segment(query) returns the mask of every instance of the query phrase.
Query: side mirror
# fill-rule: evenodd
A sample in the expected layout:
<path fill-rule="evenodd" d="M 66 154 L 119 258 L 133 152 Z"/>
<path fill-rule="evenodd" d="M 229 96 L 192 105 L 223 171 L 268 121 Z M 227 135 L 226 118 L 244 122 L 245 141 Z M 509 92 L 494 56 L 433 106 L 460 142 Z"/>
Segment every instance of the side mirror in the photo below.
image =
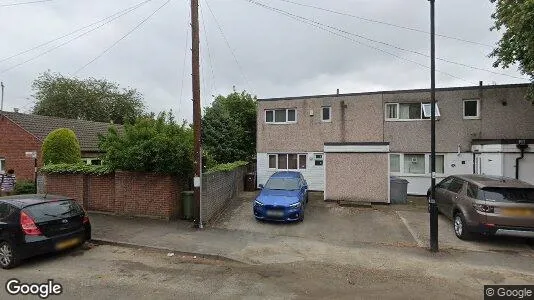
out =
<path fill-rule="evenodd" d="M 264 187 L 264 185 L 263 184 L 259 184 L 259 189 L 263 189 Z"/>

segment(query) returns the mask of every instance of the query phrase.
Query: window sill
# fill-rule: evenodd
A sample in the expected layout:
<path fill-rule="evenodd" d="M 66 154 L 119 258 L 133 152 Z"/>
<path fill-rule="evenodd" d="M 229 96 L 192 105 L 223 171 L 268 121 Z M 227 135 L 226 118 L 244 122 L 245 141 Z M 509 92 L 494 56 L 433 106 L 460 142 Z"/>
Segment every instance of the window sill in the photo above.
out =
<path fill-rule="evenodd" d="M 265 122 L 265 124 L 270 125 L 286 125 L 297 124 L 296 120 L 295 122 Z"/>
<path fill-rule="evenodd" d="M 466 120 L 479 120 L 482 118 L 480 117 L 468 117 L 464 116 L 463 119 Z"/>
<path fill-rule="evenodd" d="M 431 178 L 431 174 L 413 174 L 401 173 L 391 172 L 390 174 L 391 176 L 402 177 L 418 177 L 427 178 Z M 443 178 L 448 177 L 443 173 L 436 173 L 436 177 L 441 177 Z"/>
<path fill-rule="evenodd" d="M 406 122 L 423 121 L 431 121 L 431 118 L 427 118 L 429 119 L 385 119 L 386 122 Z M 436 117 L 436 121 L 439 121 L 439 117 Z"/>
<path fill-rule="evenodd" d="M 322 123 L 332 123 L 332 120 L 322 120 Z"/>

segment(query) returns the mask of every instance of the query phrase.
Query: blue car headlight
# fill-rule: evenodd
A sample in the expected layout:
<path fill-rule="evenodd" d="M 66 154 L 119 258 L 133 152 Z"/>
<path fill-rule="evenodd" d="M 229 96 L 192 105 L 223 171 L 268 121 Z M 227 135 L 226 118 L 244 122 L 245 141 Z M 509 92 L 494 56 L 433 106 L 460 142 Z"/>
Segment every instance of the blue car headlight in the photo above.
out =
<path fill-rule="evenodd" d="M 264 204 L 258 200 L 256 199 L 254 203 L 255 206 L 263 206 Z"/>
<path fill-rule="evenodd" d="M 302 203 L 298 202 L 296 203 L 290 204 L 290 208 L 300 208 L 301 204 Z"/>

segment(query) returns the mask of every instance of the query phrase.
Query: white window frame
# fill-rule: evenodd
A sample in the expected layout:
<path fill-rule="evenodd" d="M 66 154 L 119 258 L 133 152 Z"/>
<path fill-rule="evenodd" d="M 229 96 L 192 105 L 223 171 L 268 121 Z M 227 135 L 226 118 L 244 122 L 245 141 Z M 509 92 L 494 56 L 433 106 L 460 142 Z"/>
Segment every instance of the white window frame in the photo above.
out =
<path fill-rule="evenodd" d="M 430 116 L 426 118 L 424 111 L 424 106 L 426 105 L 430 105 L 430 103 L 424 102 L 403 102 L 401 103 L 386 103 L 385 106 L 384 110 L 385 120 L 388 121 L 400 121 L 404 122 L 408 121 L 415 121 L 430 120 Z M 420 106 L 420 118 L 416 119 L 402 119 L 399 117 L 400 113 L 400 106 L 404 104 L 419 104 Z M 389 109 L 388 111 L 388 106 L 392 106 L 393 105 L 397 106 L 396 107 L 396 117 L 391 119 L 388 115 Z M 436 117 L 440 117 L 440 111 L 438 105 L 438 103 L 436 103 Z"/>
<path fill-rule="evenodd" d="M 303 155 L 307 158 L 308 157 L 307 153 L 268 153 L 267 158 L 267 168 L 271 170 L 305 170 L 308 168 L 300 168 L 300 156 Z M 286 161 L 289 168 L 289 161 L 288 156 L 289 154 L 293 154 L 297 155 L 297 169 L 288 169 L 290 168 L 283 169 L 279 169 L 279 155 L 285 155 L 286 157 Z M 276 160 L 276 166 L 275 168 L 271 168 L 269 164 L 270 158 L 270 156 L 275 156 Z M 308 166 L 307 162 L 305 166 Z"/>
<path fill-rule="evenodd" d="M 390 174 L 393 175 L 403 177 L 403 176 L 412 177 L 428 177 L 431 175 L 430 166 L 430 153 L 390 153 L 390 155 L 399 155 L 400 172 L 394 172 L 390 171 Z M 425 156 L 424 160 L 425 160 L 425 173 L 405 173 L 404 168 L 405 154 L 408 155 L 424 154 Z M 436 172 L 441 178 L 445 173 L 446 158 L 446 154 L 437 153 L 436 156 L 443 156 L 443 173 Z"/>
<path fill-rule="evenodd" d="M 5 171 L 5 158 L 0 158 L 0 171 Z"/>
<path fill-rule="evenodd" d="M 422 103 L 421 105 L 422 113 L 422 117 L 427 118 L 431 118 L 431 103 Z M 438 105 L 438 103 L 435 103 L 435 115 L 436 117 L 440 117 L 440 111 Z M 427 114 L 425 112 L 425 106 L 429 107 L 428 108 L 428 117 Z"/>
<path fill-rule="evenodd" d="M 321 109 L 321 118 L 322 122 L 332 122 L 332 113 L 331 106 L 322 106 Z M 327 119 L 324 118 L 324 109 L 327 108 L 329 113 L 328 114 L 329 118 Z"/>
<path fill-rule="evenodd" d="M 386 103 L 385 106 L 385 120 L 388 121 L 398 121 L 399 119 L 399 103 Z M 390 118 L 388 112 L 389 114 L 388 106 L 396 106 L 396 117 L 392 118 Z"/>
<path fill-rule="evenodd" d="M 268 158 L 267 163 L 268 169 L 277 169 L 278 167 L 278 154 L 268 154 Z M 270 157 L 273 156 L 275 157 L 275 167 L 273 168 L 270 166 Z"/>
<path fill-rule="evenodd" d="M 462 101 L 463 109 L 462 107 L 463 113 L 463 119 L 470 120 L 480 119 L 480 100 L 478 99 L 466 99 Z M 466 102 L 473 102 L 474 100 L 477 104 L 477 115 L 475 116 L 466 116 L 466 113 L 465 108 Z"/>
<path fill-rule="evenodd" d="M 275 109 L 266 109 L 264 113 L 264 120 L 266 124 L 292 124 L 297 123 L 298 118 L 297 114 L 297 109 L 295 108 L 277 108 Z M 285 121 L 283 122 L 276 122 L 276 111 L 278 110 L 285 110 Z M 288 121 L 288 117 L 290 109 L 295 111 L 295 120 L 293 121 Z M 269 111 L 273 113 L 273 120 L 272 122 L 268 122 L 267 119 L 267 112 L 269 112 Z"/>

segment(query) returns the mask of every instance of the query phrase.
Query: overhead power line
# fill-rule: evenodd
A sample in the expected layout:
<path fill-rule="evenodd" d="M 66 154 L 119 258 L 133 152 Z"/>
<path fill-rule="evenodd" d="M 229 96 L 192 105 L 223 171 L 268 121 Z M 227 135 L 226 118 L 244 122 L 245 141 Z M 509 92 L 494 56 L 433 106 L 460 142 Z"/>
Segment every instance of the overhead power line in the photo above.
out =
<path fill-rule="evenodd" d="M 277 0 L 284 2 L 289 3 L 300 6 L 305 7 L 311 8 L 336 14 L 350 17 L 358 19 L 364 21 L 388 26 L 420 33 L 430 34 L 430 32 L 423 30 L 415 28 L 405 26 L 372 19 L 359 16 L 330 9 L 320 7 L 312 5 L 300 3 L 289 0 Z M 455 40 L 467 43 L 493 48 L 494 46 L 492 45 L 465 39 L 447 35 L 441 34 L 436 33 L 436 37 L 437 36 L 448 39 Z"/>
<path fill-rule="evenodd" d="M 22 62 L 5 69 L 1 70 L 0 73 L 1 74 L 5 73 L 13 69 L 23 65 L 39 58 L 51 52 L 80 38 L 102 27 L 123 16 L 137 9 L 140 5 L 132 9 L 128 9 L 125 11 L 103 23 L 96 27 L 82 33 L 64 42 L 49 49 Z M 146 0 L 142 4 L 149 2 L 154 0 Z"/>
<path fill-rule="evenodd" d="M 323 24 L 318 22 L 312 21 L 308 19 L 264 4 L 253 0 L 243 0 L 248 2 L 272 11 L 286 16 L 300 22 L 313 26 L 317 28 L 358 44 L 375 50 L 381 52 L 385 54 L 417 65 L 426 69 L 430 69 L 430 67 L 417 61 L 406 58 L 378 47 L 367 44 L 343 34 L 328 28 Z M 448 76 L 473 84 L 473 82 L 449 73 L 440 70 L 436 70 L 436 71 Z"/>
<path fill-rule="evenodd" d="M 205 18 L 203 12 L 202 6 L 200 6 L 200 15 L 202 20 L 202 24 L 204 32 L 204 35 L 203 33 L 205 39 L 209 65 L 211 73 L 212 85 L 212 93 L 216 93 L 217 92 L 215 78 L 213 63 L 211 55 L 211 52 L 208 39 L 208 36 L 205 23 Z"/>
<path fill-rule="evenodd" d="M 274 7 L 269 7 L 273 10 L 287 15 L 297 19 L 312 23 L 316 25 L 323 26 L 336 31 L 362 39 L 376 43 L 385 45 L 392 48 L 422 56 L 430 59 L 430 55 L 413 50 L 401 47 L 385 42 L 373 39 L 344 30 L 337 27 L 332 26 L 309 19 Z M 457 65 L 468 68 L 486 72 L 491 73 L 497 75 L 504 76 L 517 79 L 521 79 L 525 80 L 525 78 L 521 77 L 498 72 L 488 69 L 478 67 L 454 61 L 447 59 L 437 57 L 436 59 L 444 62 Z M 253 2 L 260 3 L 255 1 L 248 1 Z M 261 5 L 268 6 L 263 4 Z"/>
<path fill-rule="evenodd" d="M 0 59 L 0 63 L 7 61 L 19 56 L 40 48 L 67 37 L 103 22 L 120 14 L 124 13 L 128 13 L 149 2 L 153 0 L 146 0 L 128 8 L 124 9 L 104 18 L 85 26 L 79 28 L 63 35 L 43 43 L 37 45 L 7 57 Z"/>
<path fill-rule="evenodd" d="M 230 44 L 225 34 L 221 25 L 218 21 L 216 17 L 209 4 L 208 0 L 205 0 L 205 2 L 209 11 L 213 18 L 219 30 L 219 31 L 231 53 L 245 82 L 245 83 L 250 90 L 250 85 L 247 77 L 244 72 L 242 67 L 238 60 L 234 50 L 233 49 L 230 45 Z"/>
<path fill-rule="evenodd" d="M 170 2 L 170 0 L 167 0 L 160 6 L 154 11 L 129 31 L 119 39 L 103 51 L 98 55 L 83 66 L 77 70 L 75 71 L 73 75 L 77 74 L 91 64 L 107 53 L 109 51 L 115 46 L 139 28 L 145 23 L 160 10 Z"/>
<path fill-rule="evenodd" d="M 52 0 L 37 0 L 35 1 L 19 2 L 4 4 L 0 4 L 0 7 L 8 7 L 24 5 L 40 3 L 54 1 Z"/>

